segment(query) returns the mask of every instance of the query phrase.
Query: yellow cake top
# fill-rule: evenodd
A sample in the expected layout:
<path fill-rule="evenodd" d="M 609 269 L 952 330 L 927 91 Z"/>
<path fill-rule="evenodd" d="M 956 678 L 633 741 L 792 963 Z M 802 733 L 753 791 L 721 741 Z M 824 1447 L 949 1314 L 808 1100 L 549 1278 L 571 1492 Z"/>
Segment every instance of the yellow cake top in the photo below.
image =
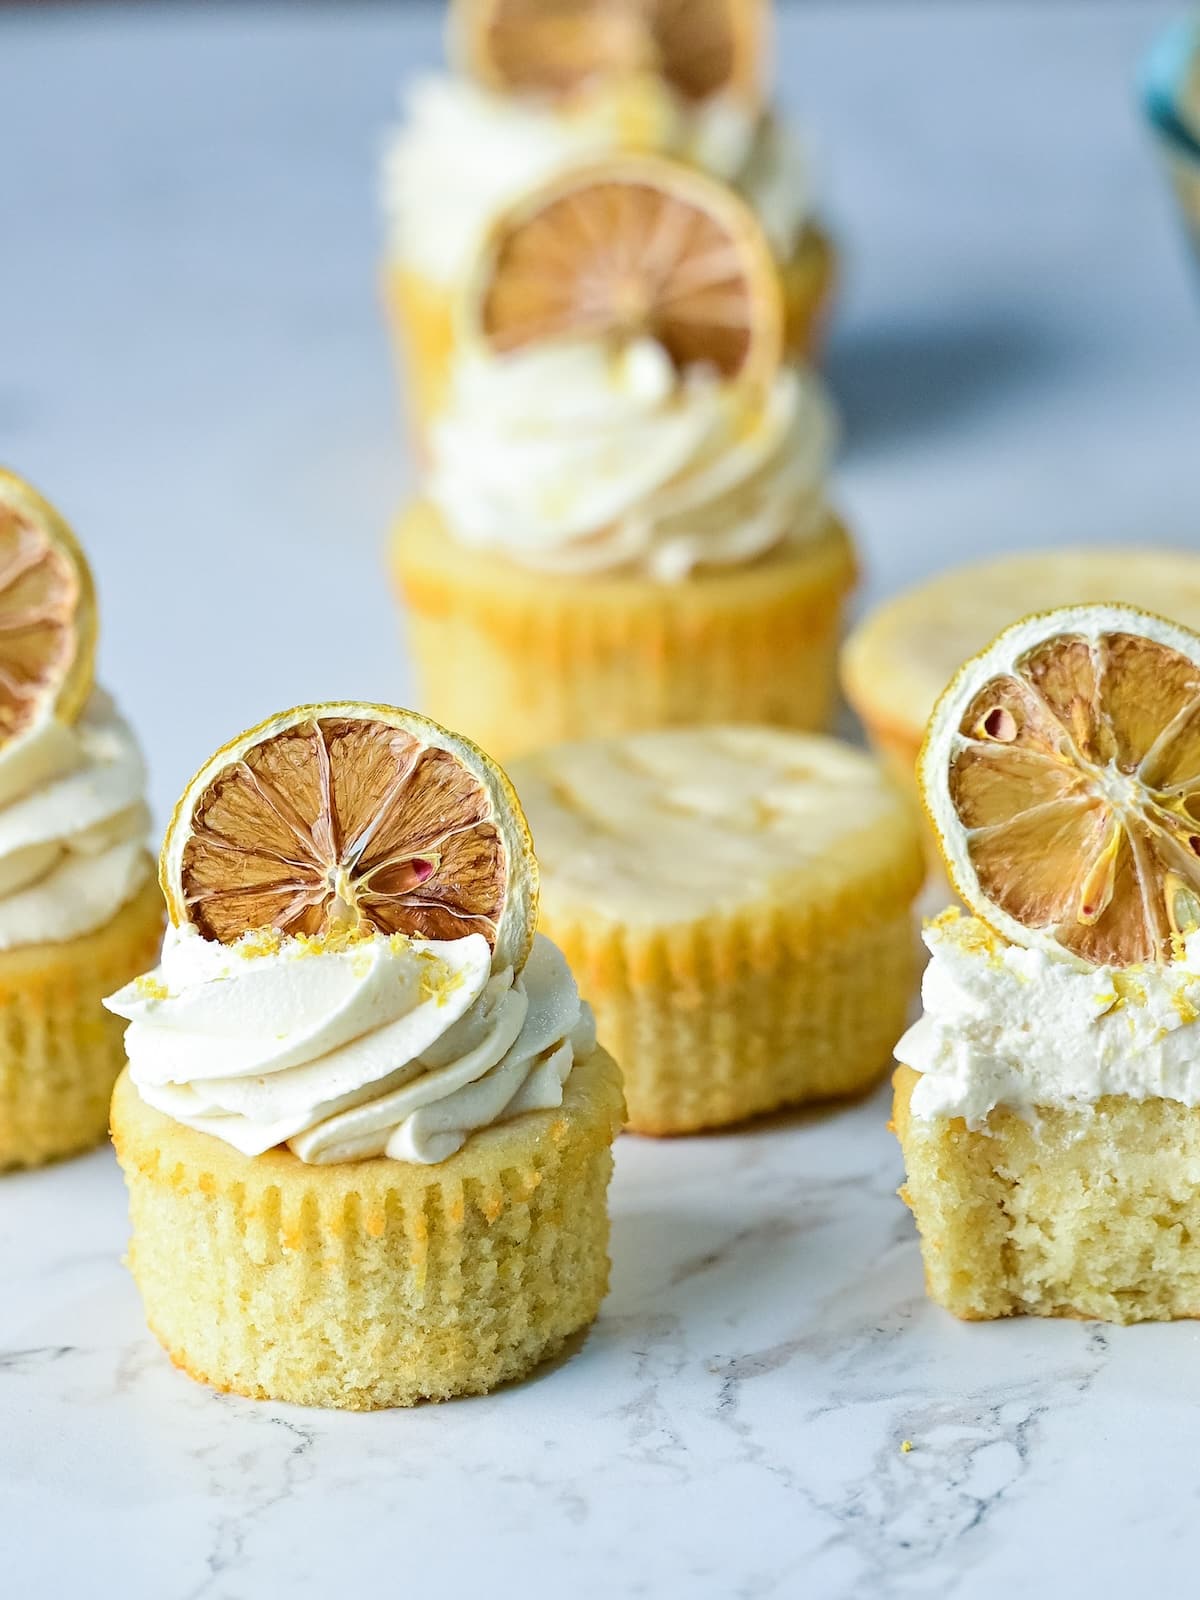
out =
<path fill-rule="evenodd" d="M 956 568 L 917 585 L 884 604 L 861 624 L 847 641 L 841 672 L 849 700 L 873 724 L 883 723 L 918 739 L 940 695 L 959 667 L 1019 617 L 1065 605 L 1116 600 L 1170 616 L 1191 627 L 1200 627 L 1200 557 L 1190 551 L 1071 548 L 1014 555 Z"/>
<path fill-rule="evenodd" d="M 537 753 L 516 764 L 511 773 L 531 823 L 541 868 L 543 904 L 552 916 L 585 914 L 636 926 L 674 926 L 771 901 L 797 908 L 805 899 L 821 909 L 860 882 L 877 881 L 885 904 L 916 893 L 923 873 L 922 846 L 911 806 L 868 755 L 833 739 L 768 728 L 718 727 L 662 731 L 566 745 Z"/>

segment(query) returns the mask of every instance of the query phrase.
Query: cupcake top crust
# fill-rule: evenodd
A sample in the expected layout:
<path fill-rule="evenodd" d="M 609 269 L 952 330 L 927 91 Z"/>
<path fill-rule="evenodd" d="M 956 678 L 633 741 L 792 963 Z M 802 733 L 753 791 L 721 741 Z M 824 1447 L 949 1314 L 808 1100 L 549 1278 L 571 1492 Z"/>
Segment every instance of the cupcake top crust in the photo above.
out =
<path fill-rule="evenodd" d="M 564 745 L 515 762 L 512 773 L 536 836 L 542 872 L 542 902 L 551 920 L 585 917 L 642 927 L 691 924 L 760 903 L 805 900 L 819 913 L 833 915 L 848 886 L 874 881 L 891 894 L 899 882 L 914 896 L 924 875 L 919 830 L 912 808 L 869 756 L 833 739 L 753 726 L 656 732 Z"/>

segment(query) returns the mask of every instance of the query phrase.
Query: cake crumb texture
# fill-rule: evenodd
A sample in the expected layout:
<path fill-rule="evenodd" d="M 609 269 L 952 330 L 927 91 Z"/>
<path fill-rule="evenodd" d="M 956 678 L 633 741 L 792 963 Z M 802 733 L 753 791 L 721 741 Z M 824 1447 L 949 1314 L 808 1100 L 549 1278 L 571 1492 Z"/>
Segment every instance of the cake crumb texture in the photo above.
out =
<path fill-rule="evenodd" d="M 309 1167 L 283 1148 L 249 1159 L 219 1140 L 182 1127 L 145 1105 L 124 1073 L 113 1097 L 113 1136 L 128 1185 L 133 1228 L 130 1261 L 151 1328 L 178 1367 L 221 1390 L 303 1404 L 368 1410 L 484 1392 L 530 1372 L 594 1319 L 608 1282 L 606 1192 L 612 1168 L 611 1144 L 624 1116 L 619 1073 L 611 1057 L 600 1050 L 570 1073 L 561 1110 L 533 1112 L 474 1135 L 457 1155 L 436 1166 L 417 1166 L 384 1159 Z"/>
<path fill-rule="evenodd" d="M 104 1010 L 102 1000 L 156 962 L 165 916 L 161 894 L 148 865 L 146 884 L 108 924 L 93 932 L 62 943 L 46 943 L 0 951 L 0 1168 L 31 1167 L 81 1152 L 102 1142 L 107 1134 L 109 1098 L 124 1063 L 124 1021 Z"/>
<path fill-rule="evenodd" d="M 1200 1110 L 1175 1101 L 1108 1096 L 1080 1108 L 1039 1107 L 1036 1123 L 1004 1110 L 993 1111 L 982 1129 L 971 1131 L 961 1119 L 912 1117 L 911 1096 L 920 1075 L 902 1065 L 895 1074 L 894 1120 L 908 1173 L 901 1193 L 918 1223 L 929 1296 L 961 1319 L 976 1320 L 1021 1315 L 1074 1317 L 1120 1323 L 1200 1317 Z"/>

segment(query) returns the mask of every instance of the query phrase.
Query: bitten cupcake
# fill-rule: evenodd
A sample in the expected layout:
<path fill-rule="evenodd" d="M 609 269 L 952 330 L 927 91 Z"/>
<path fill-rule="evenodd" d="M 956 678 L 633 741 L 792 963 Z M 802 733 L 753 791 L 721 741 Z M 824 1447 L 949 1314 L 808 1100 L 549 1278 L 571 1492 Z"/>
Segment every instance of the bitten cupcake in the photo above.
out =
<path fill-rule="evenodd" d="M 781 362 L 779 282 L 755 219 L 733 193 L 698 173 L 652 158 L 627 158 L 577 173 L 525 200 L 499 224 L 463 305 L 464 334 L 449 409 L 434 429 L 428 490 L 395 530 L 392 554 L 427 710 L 506 756 L 570 737 L 727 720 L 819 729 L 831 713 L 841 613 L 857 569 L 850 537 L 827 500 L 826 477 L 835 429 L 818 378 Z"/>
<path fill-rule="evenodd" d="M 925 874 L 918 825 L 913 809 L 868 756 L 834 740 L 764 728 L 718 727 L 568 744 L 517 762 L 512 774 L 537 839 L 542 869 L 541 928 L 561 946 L 596 1008 L 600 1034 L 623 1056 L 631 1128 L 650 1134 L 681 1133 L 728 1124 L 780 1107 L 862 1091 L 884 1073 L 916 983 L 916 942 L 911 906 Z"/>
<path fill-rule="evenodd" d="M 78 542 L 56 511 L 22 479 L 0 470 L 0 1168 L 32 1166 L 97 1145 L 106 1135 L 108 1099 L 122 1063 L 122 1025 L 103 1011 L 102 997 L 153 959 L 163 924 L 162 906 L 145 843 L 149 817 L 143 799 L 145 773 L 136 740 L 108 697 L 93 684 L 97 614 L 92 579 Z"/>
<path fill-rule="evenodd" d="M 160 871 L 171 919 L 160 967 L 112 997 L 109 1007 L 128 1020 L 129 1067 L 113 1095 L 112 1134 L 129 1187 L 133 1232 L 130 1260 L 151 1327 L 178 1366 L 221 1389 L 303 1403 L 365 1410 L 482 1391 L 527 1373 L 593 1320 L 606 1289 L 610 1147 L 624 1115 L 620 1081 L 560 951 L 534 931 L 539 887 L 528 829 L 508 780 L 480 750 L 422 718 L 389 707 L 331 704 L 286 712 L 233 741 L 203 767 L 180 801 L 163 847 Z"/>
<path fill-rule="evenodd" d="M 959 1317 L 1066 1316 L 1124 1322 L 1200 1316 L 1200 635 L 1130 607 L 1068 607 L 1026 619 L 1008 630 L 957 675 L 933 714 L 919 766 L 922 788 L 955 888 L 972 915 L 949 911 L 929 925 L 923 1016 L 896 1047 L 895 1120 L 908 1174 L 903 1192 L 920 1232 L 928 1293 Z"/>
<path fill-rule="evenodd" d="M 610 0 L 550 0 L 531 7 L 522 0 L 457 0 L 451 12 L 451 45 L 458 72 L 419 78 L 406 97 L 403 124 L 388 138 L 381 190 L 388 227 L 385 289 L 418 421 L 436 414 L 444 400 L 456 336 L 453 307 L 492 218 L 525 192 L 583 161 L 634 151 L 666 155 L 695 165 L 739 189 L 759 218 L 779 262 L 785 288 L 789 345 L 795 354 L 811 354 L 819 342 L 836 272 L 834 248 L 814 216 L 812 190 L 802 150 L 763 103 L 770 7 L 765 0 L 693 0 L 684 5 L 613 7 Z"/>

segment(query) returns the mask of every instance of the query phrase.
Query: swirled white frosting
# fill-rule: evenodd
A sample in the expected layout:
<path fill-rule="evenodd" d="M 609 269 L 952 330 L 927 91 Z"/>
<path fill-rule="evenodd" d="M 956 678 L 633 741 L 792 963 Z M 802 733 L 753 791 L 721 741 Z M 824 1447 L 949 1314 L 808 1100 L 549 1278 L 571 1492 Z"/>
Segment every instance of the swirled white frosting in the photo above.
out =
<path fill-rule="evenodd" d="M 385 150 L 382 189 L 391 255 L 401 264 L 442 285 L 454 284 L 466 273 L 488 225 L 503 208 L 531 188 L 582 161 L 632 149 L 670 155 L 702 167 L 742 190 L 753 206 L 773 246 L 782 255 L 789 254 L 811 215 L 809 179 L 800 149 L 775 119 L 758 115 L 727 97 L 690 107 L 656 78 L 640 79 L 628 86 L 598 85 L 562 106 L 490 92 L 461 79 L 435 74 L 418 80 L 406 95 L 403 123 L 390 137 Z"/>
<path fill-rule="evenodd" d="M 916 1118 L 960 1117 L 977 1129 L 995 1107 L 1005 1107 L 1031 1119 L 1040 1108 L 1091 1104 L 1106 1095 L 1171 1099 L 1190 1106 L 1200 1104 L 1200 934 L 1188 939 L 1180 960 L 1161 966 L 1081 969 L 1071 961 L 1007 943 L 975 919 L 950 912 L 930 923 L 924 937 L 933 957 L 923 978 L 923 1015 L 896 1047 L 896 1058 L 922 1074 L 911 1101 Z"/>
<path fill-rule="evenodd" d="M 79 720 L 73 726 L 50 720 L 0 749 L 0 949 L 73 939 L 102 927 L 136 894 L 151 870 L 145 843 L 150 819 L 144 802 L 145 768 L 135 737 L 107 695 L 97 690 Z"/>
<path fill-rule="evenodd" d="M 414 1163 L 437 1163 L 456 1153 L 472 1132 L 530 1110 L 558 1107 L 574 1061 L 595 1049 L 594 1027 L 563 957 L 550 941 L 538 935 L 523 971 L 492 971 L 490 946 L 478 933 L 452 942 L 379 936 L 341 945 L 252 935 L 229 948 L 204 939 L 191 928 L 168 931 L 160 967 L 105 1001 L 109 1009 L 130 1020 L 126 1041 L 131 1077 L 145 1102 L 191 1128 L 216 1136 L 250 1156 L 284 1143 L 304 1162 L 319 1164 L 386 1156 Z"/>
<path fill-rule="evenodd" d="M 669 582 L 701 566 L 750 562 L 785 540 L 816 534 L 827 518 L 824 489 L 835 433 L 832 409 L 816 376 L 794 369 L 781 369 L 765 394 L 697 368 L 681 376 L 660 344 L 645 338 L 618 350 L 598 340 L 562 341 L 502 356 L 470 352 L 459 362 L 449 408 L 432 429 L 429 493 L 443 514 L 452 537 L 469 546 L 494 549 L 529 567 L 575 575 L 632 567 Z"/>

